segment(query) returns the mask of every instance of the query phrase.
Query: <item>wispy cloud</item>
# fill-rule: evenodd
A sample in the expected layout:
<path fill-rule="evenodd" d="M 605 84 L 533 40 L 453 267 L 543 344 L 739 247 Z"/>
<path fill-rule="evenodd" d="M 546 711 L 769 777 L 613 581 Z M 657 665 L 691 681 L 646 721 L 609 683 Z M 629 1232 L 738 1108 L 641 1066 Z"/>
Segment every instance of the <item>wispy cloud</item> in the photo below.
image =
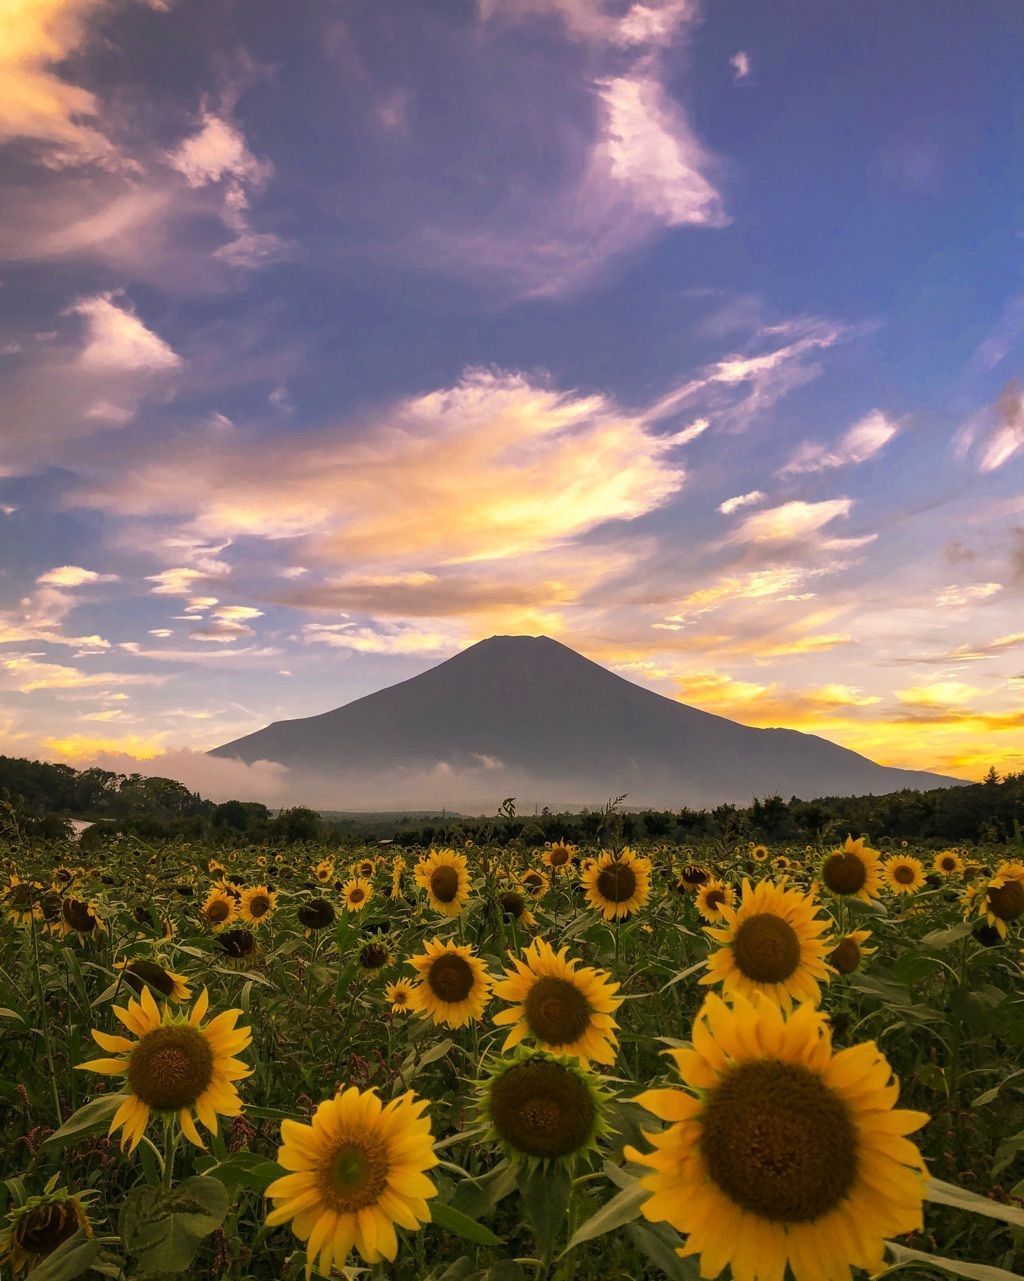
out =
<path fill-rule="evenodd" d="M 72 306 L 71 311 L 85 318 L 87 328 L 86 341 L 79 357 L 80 363 L 89 370 L 108 371 L 164 371 L 175 368 L 181 363 L 181 358 L 165 341 L 147 327 L 134 312 L 115 303 L 115 295 L 107 293 L 81 299 Z"/>
<path fill-rule="evenodd" d="M 759 503 L 764 500 L 765 494 L 759 490 L 754 490 L 728 499 L 719 504 L 718 510 L 723 514 L 730 515 L 741 508 Z"/>
<path fill-rule="evenodd" d="M 898 433 L 900 426 L 879 410 L 874 410 L 850 427 L 832 447 L 815 442 L 804 442 L 780 471 L 781 475 L 819 472 L 862 463 L 876 456 Z"/>
<path fill-rule="evenodd" d="M 117 580 L 117 575 L 111 574 L 104 574 L 77 566 L 69 565 L 52 568 L 36 578 L 37 583 L 59 587 L 71 588 L 98 583 L 109 583 Z"/>
<path fill-rule="evenodd" d="M 729 65 L 733 72 L 733 77 L 736 82 L 741 82 L 749 78 L 751 71 L 751 62 L 750 55 L 745 51 L 741 50 L 732 55 L 729 60 Z"/>
<path fill-rule="evenodd" d="M 984 409 L 964 423 L 955 435 L 953 445 L 956 456 L 962 460 L 970 457 L 981 473 L 995 471 L 1024 449 L 1024 391 L 1017 379 L 1007 382 L 995 404 Z"/>

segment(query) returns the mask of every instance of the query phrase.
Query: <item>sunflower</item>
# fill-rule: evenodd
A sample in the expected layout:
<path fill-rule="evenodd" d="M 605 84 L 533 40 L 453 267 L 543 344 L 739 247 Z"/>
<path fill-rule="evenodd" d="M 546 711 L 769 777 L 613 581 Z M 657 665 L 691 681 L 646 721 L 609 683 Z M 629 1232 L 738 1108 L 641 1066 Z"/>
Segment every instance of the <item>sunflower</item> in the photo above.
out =
<path fill-rule="evenodd" d="M 90 1239 L 94 1234 L 88 1215 L 89 1198 L 92 1194 L 71 1194 L 66 1187 L 57 1186 L 59 1175 L 53 1175 L 41 1195 L 32 1196 L 9 1212 L 0 1237 L 0 1271 L 15 1278 L 31 1273 L 44 1260 L 80 1230 Z"/>
<path fill-rule="evenodd" d="M 405 979 L 399 979 L 387 985 L 385 992 L 385 999 L 389 1001 L 392 1013 L 398 1013 L 407 1014 L 411 1012 L 411 998 L 413 991 L 413 985 Z"/>
<path fill-rule="evenodd" d="M 871 930 L 855 930 L 839 939 L 828 957 L 828 962 L 839 974 L 846 975 L 854 972 L 859 966 L 863 958 L 874 953 L 877 949 L 863 946 L 871 936 Z"/>
<path fill-rule="evenodd" d="M 577 847 L 562 840 L 551 844 L 547 847 L 542 857 L 544 863 L 552 874 L 570 875 L 578 853 Z"/>
<path fill-rule="evenodd" d="M 221 949 L 232 959 L 240 959 L 248 956 L 256 950 L 256 939 L 252 932 L 243 928 L 234 928 L 220 932 L 217 942 Z"/>
<path fill-rule="evenodd" d="M 677 889 L 693 891 L 706 883 L 710 877 L 710 873 L 704 868 L 697 864 L 689 863 L 684 866 L 676 886 Z"/>
<path fill-rule="evenodd" d="M 581 881 L 586 891 L 586 900 L 590 907 L 601 912 L 605 920 L 614 921 L 624 918 L 645 904 L 650 896 L 651 861 L 633 853 L 628 846 L 616 855 L 609 851 L 602 852 L 599 857 L 589 863 L 582 875 Z"/>
<path fill-rule="evenodd" d="M 400 856 L 393 861 L 391 872 L 391 882 L 390 895 L 392 899 L 399 899 L 403 897 L 403 886 L 402 884 L 403 876 L 406 866 L 406 862 L 404 858 Z"/>
<path fill-rule="evenodd" d="M 216 930 L 223 928 L 233 920 L 237 912 L 237 908 L 234 897 L 221 888 L 214 887 L 208 894 L 201 907 L 200 914 L 207 924 Z"/>
<path fill-rule="evenodd" d="M 758 990 L 787 1008 L 796 1000 L 820 1001 L 819 982 L 828 982 L 829 972 L 825 959 L 832 941 L 822 937 L 829 923 L 816 915 L 816 904 L 810 895 L 786 886 L 784 877 L 778 884 L 763 880 L 754 887 L 744 878 L 740 907 L 721 906 L 722 927 L 704 927 L 709 936 L 721 946 L 707 959 L 707 973 L 698 980 L 704 985 L 721 983 L 725 994 L 737 992 L 748 997 Z"/>
<path fill-rule="evenodd" d="M 536 919 L 522 894 L 515 890 L 503 890 L 498 895 L 498 903 L 504 920 L 515 920 L 520 924 L 528 928 L 536 926 Z"/>
<path fill-rule="evenodd" d="M 307 938 L 315 931 L 328 928 L 335 923 L 336 915 L 334 907 L 328 900 L 321 898 L 316 898 L 299 906 L 297 913 L 298 920 L 304 927 Z"/>
<path fill-rule="evenodd" d="M 431 1018 L 434 1023 L 453 1028 L 464 1026 L 480 1018 L 490 998 L 493 981 L 471 947 L 434 939 L 426 943 L 424 952 L 408 961 L 417 971 L 420 981 L 411 991 L 410 1006 L 417 1015 Z"/>
<path fill-rule="evenodd" d="M 626 1156 L 649 1169 L 640 1182 L 651 1194 L 640 1210 L 652 1222 L 666 1221 L 687 1238 L 680 1256 L 700 1255 L 700 1275 L 715 1278 L 728 1264 L 734 1281 L 781 1281 L 788 1265 L 795 1281 L 849 1281 L 850 1265 L 874 1274 L 881 1271 L 886 1238 L 921 1229 L 926 1172 L 919 1150 L 906 1136 L 928 1121 L 927 1114 L 893 1109 L 899 1093 L 890 1066 L 873 1041 L 834 1052 L 825 1016 L 805 1004 L 787 1017 L 769 1000 L 735 997 L 731 1005 L 710 995 L 693 1028 L 693 1047 L 669 1051 L 684 1082 L 695 1092 L 660 1088 L 644 1092 L 636 1102 L 671 1125 L 661 1133 L 645 1135 L 655 1150 L 647 1155 L 627 1147 Z"/>
<path fill-rule="evenodd" d="M 177 1004 L 191 1000 L 192 994 L 186 977 L 168 970 L 159 964 L 146 958 L 124 959 L 115 963 L 115 968 L 123 972 L 123 981 L 139 995 L 146 985 Z"/>
<path fill-rule="evenodd" d="M 43 894 L 43 887 L 39 882 L 32 880 L 22 880 L 16 873 L 12 873 L 7 886 L 3 892 L 3 903 L 8 919 L 17 925 L 26 927 L 43 918 L 42 898 Z"/>
<path fill-rule="evenodd" d="M 313 869 L 313 875 L 315 880 L 321 884 L 329 884 L 333 878 L 334 874 L 334 862 L 330 859 L 322 859 Z"/>
<path fill-rule="evenodd" d="M 426 892 L 429 905 L 432 909 L 450 917 L 456 916 L 462 911 L 469 894 L 469 879 L 466 856 L 449 849 L 442 849 L 433 852 L 418 861 L 413 870 L 414 878 L 418 886 Z"/>
<path fill-rule="evenodd" d="M 589 967 L 580 967 L 578 960 L 566 958 L 567 947 L 556 953 L 546 941 L 537 938 L 524 952 L 522 960 L 512 956 L 512 968 L 506 969 L 504 978 L 495 984 L 494 994 L 512 1005 L 494 1017 L 496 1026 L 512 1026 L 502 1048 L 507 1051 L 529 1037 L 546 1051 L 577 1057 L 586 1065 L 591 1061 L 606 1064 L 614 1063 L 617 1040 L 613 1015 L 624 999 L 615 995 L 619 987 L 605 972 Z"/>
<path fill-rule="evenodd" d="M 226 869 L 216 858 L 210 858 L 208 862 L 208 871 L 212 877 L 224 877 Z"/>
<path fill-rule="evenodd" d="M 243 1109 L 234 1082 L 251 1075 L 251 1069 L 233 1056 L 248 1046 L 252 1038 L 249 1028 L 234 1026 L 241 1010 L 226 1010 L 204 1025 L 209 1003 L 207 989 L 202 991 L 187 1018 L 165 1005 L 161 1013 L 149 989 L 145 986 L 138 1001 L 129 1001 L 127 1008 L 113 1007 L 113 1013 L 137 1040 L 93 1030 L 92 1037 L 102 1049 L 117 1057 L 102 1058 L 77 1065 L 78 1069 L 125 1077 L 127 1096 L 114 1115 L 108 1134 L 122 1129 L 122 1146 L 134 1152 L 154 1111 L 166 1117 L 177 1115 L 183 1133 L 196 1147 L 205 1147 L 193 1119 L 192 1111 L 213 1135 L 218 1131 L 217 1115 L 238 1116 Z"/>
<path fill-rule="evenodd" d="M 358 877 L 369 879 L 373 877 L 376 867 L 375 859 L 365 858 L 358 861 L 352 865 L 352 872 Z"/>
<path fill-rule="evenodd" d="M 884 877 L 891 890 L 898 894 L 904 895 L 909 894 L 920 888 L 925 883 L 925 875 L 923 865 L 919 859 L 906 855 L 898 855 L 887 859 L 883 866 Z"/>
<path fill-rule="evenodd" d="M 769 850 L 764 844 L 755 844 L 749 849 L 750 856 L 755 862 L 762 863 L 766 861 L 769 857 Z"/>
<path fill-rule="evenodd" d="M 395 958 L 382 943 L 374 941 L 366 944 L 361 948 L 359 955 L 360 968 L 366 974 L 374 974 L 389 966 L 394 964 Z"/>
<path fill-rule="evenodd" d="M 276 906 L 277 894 L 265 885 L 258 885 L 244 890 L 241 896 L 238 914 L 241 919 L 251 925 L 257 926 L 267 920 L 272 914 Z"/>
<path fill-rule="evenodd" d="M 580 1154 L 596 1149 L 598 1136 L 607 1129 L 603 1116 L 608 1099 L 597 1078 L 572 1058 L 519 1048 L 512 1057 L 497 1061 L 478 1089 L 478 1102 L 489 1140 L 500 1144 L 509 1159 L 534 1164 L 573 1163 Z"/>
<path fill-rule="evenodd" d="M 932 865 L 935 872 L 944 877 L 950 877 L 963 874 L 965 865 L 958 853 L 954 850 L 945 850 L 936 855 Z"/>
<path fill-rule="evenodd" d="M 424 1172 L 437 1164 L 425 1102 L 410 1091 L 384 1105 L 374 1091 L 351 1087 L 319 1105 L 308 1126 L 284 1119 L 277 1160 L 289 1173 L 269 1184 L 265 1194 L 275 1204 L 265 1220 L 269 1228 L 289 1222 L 296 1237 L 305 1243 L 307 1279 L 316 1265 L 322 1275 L 331 1275 L 332 1268 L 343 1269 L 353 1246 L 367 1264 L 395 1258 L 398 1246 L 395 1225 L 414 1231 L 431 1218 L 426 1199 L 436 1195 L 437 1188 Z"/>
<path fill-rule="evenodd" d="M 547 873 L 539 869 L 530 868 L 517 879 L 520 887 L 533 898 L 538 899 L 543 898 L 550 888 L 551 878 Z"/>
<path fill-rule="evenodd" d="M 698 911 L 705 920 L 711 922 L 722 919 L 722 906 L 732 907 L 735 895 L 733 887 L 717 879 L 711 878 L 698 889 L 695 899 Z"/>
<path fill-rule="evenodd" d="M 95 904 L 74 898 L 69 897 L 62 900 L 59 920 L 55 921 L 54 928 L 64 935 L 70 935 L 81 941 L 106 929 Z"/>
<path fill-rule="evenodd" d="M 842 897 L 853 897 L 868 903 L 879 896 L 881 881 L 880 857 L 877 851 L 865 845 L 864 838 L 854 839 L 848 835 L 844 846 L 831 852 L 822 866 L 822 881 L 832 893 Z"/>
<path fill-rule="evenodd" d="M 1007 938 L 1007 925 L 1024 915 L 1024 863 L 1004 861 L 997 867 L 995 876 L 984 889 L 976 894 L 979 914 L 987 918 L 987 924 L 996 930 L 1002 939 Z"/>
<path fill-rule="evenodd" d="M 353 877 L 341 886 L 340 893 L 344 905 L 349 912 L 358 912 L 364 909 L 372 896 L 373 892 L 372 887 L 368 881 L 358 877 Z"/>

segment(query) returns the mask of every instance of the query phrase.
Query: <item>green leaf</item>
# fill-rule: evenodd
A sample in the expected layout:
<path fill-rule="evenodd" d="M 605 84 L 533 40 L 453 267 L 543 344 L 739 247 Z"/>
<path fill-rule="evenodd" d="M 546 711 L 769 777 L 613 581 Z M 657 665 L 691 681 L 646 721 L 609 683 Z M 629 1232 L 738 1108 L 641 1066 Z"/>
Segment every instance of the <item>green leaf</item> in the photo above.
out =
<path fill-rule="evenodd" d="M 973 922 L 965 921 L 948 928 L 932 931 L 921 938 L 920 945 L 938 950 L 946 948 L 971 934 L 973 929 Z"/>
<path fill-rule="evenodd" d="M 967 1278 L 971 1281 L 1020 1281 L 1019 1275 L 997 1267 L 946 1258 L 911 1249 L 894 1242 L 886 1242 L 887 1247 L 894 1260 L 895 1267 L 887 1269 L 883 1276 L 888 1275 L 905 1264 L 916 1263 L 925 1263 L 959 1277 Z"/>
<path fill-rule="evenodd" d="M 448 1205 L 442 1205 L 435 1202 L 431 1206 L 431 1217 L 434 1224 L 464 1239 L 480 1245 L 493 1246 L 502 1244 L 501 1239 L 489 1230 Z"/>
<path fill-rule="evenodd" d="M 461 1213 L 467 1214 L 470 1218 L 478 1219 L 489 1212 L 516 1188 L 516 1169 L 509 1162 L 503 1161 L 486 1174 L 476 1179 L 465 1179 L 458 1183 L 450 1204 Z"/>
<path fill-rule="evenodd" d="M 1018 1207 L 999 1203 L 970 1192 L 955 1185 L 933 1178 L 928 1181 L 925 1192 L 926 1199 L 935 1203 L 953 1207 L 1018 1226 L 1024 1228 L 1024 1211 Z"/>
<path fill-rule="evenodd" d="M 636 1222 L 627 1225 L 626 1232 L 641 1251 L 657 1268 L 674 1281 L 699 1281 L 699 1271 L 696 1260 L 679 1258 L 675 1248 L 682 1244 L 682 1238 L 665 1224 L 655 1226 Z"/>
<path fill-rule="evenodd" d="M 547 1168 L 522 1165 L 517 1172 L 517 1181 L 524 1208 L 542 1254 L 551 1255 L 561 1235 L 567 1218 L 570 1178 L 563 1165 L 551 1165 Z"/>
<path fill-rule="evenodd" d="M 219 1179 L 194 1175 L 170 1191 L 150 1186 L 138 1186 L 128 1194 L 120 1216 L 120 1232 L 126 1248 L 136 1259 L 136 1270 L 141 1274 L 182 1272 L 190 1266 L 203 1239 L 218 1228 L 225 1218 L 230 1202 L 228 1191 Z"/>
<path fill-rule="evenodd" d="M 204 1170 L 203 1175 L 219 1179 L 227 1188 L 244 1187 L 263 1192 L 269 1184 L 286 1173 L 285 1169 L 274 1161 L 248 1151 L 242 1151 L 232 1155 Z"/>
<path fill-rule="evenodd" d="M 32 1276 L 38 1281 L 70 1281 L 86 1272 L 96 1260 L 102 1251 L 102 1243 L 89 1238 L 81 1228 L 43 1259 L 41 1263 L 32 1270 Z"/>
<path fill-rule="evenodd" d="M 510 1259 L 505 1259 L 495 1263 L 484 1275 L 481 1281 L 525 1281 L 525 1273 L 522 1267 L 517 1261 Z"/>
<path fill-rule="evenodd" d="M 58 1148 L 93 1134 L 108 1131 L 114 1114 L 127 1097 L 124 1093 L 116 1093 L 103 1095 L 83 1105 L 56 1131 L 45 1140 L 41 1147 L 48 1149 Z"/>
<path fill-rule="evenodd" d="M 450 1265 L 442 1275 L 439 1281 L 465 1281 L 472 1276 L 480 1276 L 474 1262 L 469 1256 L 462 1256 Z"/>
<path fill-rule="evenodd" d="M 579 1227 L 568 1243 L 563 1255 L 584 1242 L 589 1241 L 634 1221 L 639 1215 L 641 1206 L 648 1199 L 650 1192 L 637 1182 L 634 1186 L 625 1189 L 619 1193 Z"/>

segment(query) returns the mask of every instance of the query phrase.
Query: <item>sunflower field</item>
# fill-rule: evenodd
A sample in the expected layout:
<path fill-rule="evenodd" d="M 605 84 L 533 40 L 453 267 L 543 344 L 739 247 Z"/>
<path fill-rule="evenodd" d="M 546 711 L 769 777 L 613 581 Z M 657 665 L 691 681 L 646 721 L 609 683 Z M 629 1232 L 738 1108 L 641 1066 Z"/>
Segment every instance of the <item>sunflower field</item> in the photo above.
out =
<path fill-rule="evenodd" d="M 851 836 L 835 847 L 753 845 L 724 839 L 695 846 L 623 845 L 611 829 L 597 847 L 454 841 L 428 849 L 293 847 L 233 849 L 121 837 L 87 854 L 73 844 L 16 843 L 4 853 L 0 947 L 0 1278 L 212 1278 L 391 1277 L 433 1281 L 570 1281 L 731 1278 L 735 1281 L 841 1281 L 873 1275 L 1006 1281 L 1024 1268 L 1024 1003 L 1020 925 L 1024 920 L 1024 851 L 1007 845 L 933 850 Z"/>

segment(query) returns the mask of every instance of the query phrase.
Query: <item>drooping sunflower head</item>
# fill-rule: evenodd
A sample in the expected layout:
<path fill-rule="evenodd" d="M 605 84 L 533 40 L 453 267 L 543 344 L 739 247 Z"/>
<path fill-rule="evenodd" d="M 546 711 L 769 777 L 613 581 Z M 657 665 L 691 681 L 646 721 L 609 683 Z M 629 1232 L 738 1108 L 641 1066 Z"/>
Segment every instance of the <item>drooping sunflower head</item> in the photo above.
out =
<path fill-rule="evenodd" d="M 233 928 L 221 932 L 217 939 L 218 944 L 225 953 L 233 959 L 240 959 L 251 955 L 256 949 L 257 945 L 255 936 L 252 932 L 244 928 Z"/>
<path fill-rule="evenodd" d="M 392 1013 L 407 1014 L 411 1012 L 411 998 L 413 990 L 412 984 L 403 979 L 399 979 L 387 985 L 385 989 L 385 999 L 389 1001 Z"/>
<path fill-rule="evenodd" d="M 848 835 L 844 847 L 832 851 L 826 858 L 822 867 L 822 881 L 832 893 L 842 897 L 853 897 L 867 902 L 878 898 L 881 881 L 880 859 L 877 852 L 866 845 L 863 838 L 854 839 Z"/>
<path fill-rule="evenodd" d="M 626 848 L 616 854 L 606 850 L 588 865 L 582 876 L 588 905 L 599 912 L 609 921 L 621 920 L 646 904 L 650 896 L 651 862 Z"/>
<path fill-rule="evenodd" d="M 712 874 L 706 869 L 697 864 L 689 863 L 682 868 L 679 880 L 681 888 L 687 890 L 696 890 L 707 882 Z"/>
<path fill-rule="evenodd" d="M 58 929 L 65 935 L 70 935 L 81 940 L 104 931 L 105 927 L 94 904 L 72 897 L 67 897 L 62 900 L 60 920 L 56 924 Z"/>
<path fill-rule="evenodd" d="M 520 959 L 512 956 L 512 965 L 495 987 L 495 994 L 512 1005 L 495 1016 L 494 1021 L 497 1026 L 512 1026 L 502 1048 L 509 1050 L 527 1038 L 550 1053 L 573 1056 L 587 1064 L 591 1061 L 607 1064 L 614 1062 L 616 1042 L 614 1012 L 623 1002 L 617 995 L 618 987 L 603 971 L 581 965 L 576 959 L 567 959 L 565 947 L 557 953 L 543 939 L 535 939 Z"/>
<path fill-rule="evenodd" d="M 175 1002 L 180 1003 L 190 1001 L 192 995 L 187 978 L 168 969 L 156 962 L 144 957 L 120 960 L 116 964 L 116 968 L 122 971 L 125 984 L 139 995 L 146 985 L 159 994 Z"/>
<path fill-rule="evenodd" d="M 328 928 L 335 923 L 336 916 L 335 909 L 329 901 L 323 898 L 315 898 L 303 904 L 298 908 L 297 915 L 299 921 L 308 933 Z"/>
<path fill-rule="evenodd" d="M 30 926 L 32 922 L 41 920 L 43 916 L 42 903 L 44 888 L 39 882 L 32 880 L 23 880 L 16 874 L 12 874 L 6 887 L 3 892 L 3 905 L 9 920 L 17 925 L 25 927 Z"/>
<path fill-rule="evenodd" d="M 415 1013 L 447 1027 L 460 1027 L 480 1019 L 489 1000 L 493 983 L 482 962 L 474 953 L 472 947 L 434 939 L 426 943 L 424 952 L 411 958 L 409 963 L 416 969 L 420 980 L 413 989 L 410 1004 Z"/>
<path fill-rule="evenodd" d="M 276 892 L 271 890 L 265 885 L 257 885 L 244 890 L 239 903 L 238 916 L 249 925 L 258 926 L 266 922 L 275 910 L 277 898 Z"/>
<path fill-rule="evenodd" d="M 523 891 L 535 899 L 543 898 L 550 888 L 551 880 L 549 875 L 540 869 L 532 868 L 524 872 L 519 878 L 519 884 Z"/>
<path fill-rule="evenodd" d="M 360 966 L 364 973 L 369 974 L 377 973 L 393 963 L 395 958 L 382 943 L 374 941 L 364 945 L 361 949 L 359 955 Z"/>
<path fill-rule="evenodd" d="M 499 1143 L 510 1159 L 536 1164 L 574 1163 L 577 1158 L 596 1148 L 598 1136 L 607 1128 L 603 1117 L 608 1098 L 597 1078 L 572 1058 L 519 1048 L 512 1057 L 496 1061 L 482 1081 L 478 1094 L 479 1108 L 488 1128 L 488 1138 Z"/>
<path fill-rule="evenodd" d="M 343 884 L 340 890 L 341 901 L 349 912 L 359 912 L 365 909 L 371 898 L 373 893 L 371 884 L 363 878 L 353 877 Z"/>
<path fill-rule="evenodd" d="M 431 1217 L 425 1200 L 436 1195 L 436 1187 L 424 1172 L 437 1164 L 425 1102 L 409 1092 L 383 1105 L 376 1093 L 351 1087 L 319 1105 L 308 1126 L 288 1120 L 282 1121 L 278 1161 L 289 1173 L 271 1183 L 265 1194 L 275 1204 L 265 1220 L 268 1228 L 291 1222 L 293 1233 L 306 1244 L 308 1278 L 315 1265 L 323 1277 L 343 1268 L 354 1247 L 367 1264 L 394 1259 L 398 1248 L 395 1224 L 414 1231 Z"/>
<path fill-rule="evenodd" d="M 545 850 L 543 857 L 543 861 L 552 874 L 567 875 L 571 872 L 578 853 L 577 847 L 564 841 L 558 841 L 550 844 Z"/>
<path fill-rule="evenodd" d="M 114 1014 L 136 1040 L 93 1030 L 93 1040 L 111 1056 L 77 1065 L 79 1069 L 125 1078 L 126 1097 L 112 1118 L 109 1134 L 122 1130 L 122 1145 L 133 1151 L 140 1141 L 153 1112 L 177 1117 L 184 1135 L 199 1148 L 204 1147 L 193 1118 L 193 1112 L 210 1132 L 217 1133 L 217 1115 L 235 1116 L 241 1113 L 241 1103 L 234 1082 L 250 1076 L 250 1069 L 234 1056 L 250 1044 L 250 1029 L 234 1026 L 241 1010 L 227 1010 L 206 1024 L 209 996 L 204 988 L 188 1016 L 175 1014 L 169 1004 L 159 1009 L 148 987 L 143 988 L 139 1001 L 129 1001 L 127 1008 L 113 1007 Z"/>
<path fill-rule="evenodd" d="M 503 890 L 498 895 L 498 903 L 503 919 L 511 921 L 513 920 L 526 927 L 533 927 L 536 923 L 536 919 L 529 907 L 526 899 L 523 894 L 515 890 Z"/>
<path fill-rule="evenodd" d="M 706 973 L 698 981 L 702 984 L 721 984 L 724 992 L 751 996 L 758 991 L 787 1008 L 795 1000 L 820 1001 L 820 983 L 828 982 L 830 972 L 825 959 L 833 944 L 825 935 L 829 921 L 816 915 L 817 905 L 813 897 L 785 884 L 784 878 L 777 885 L 765 880 L 752 887 L 748 879 L 743 882 L 741 904 L 737 907 L 722 905 L 720 910 L 723 921 L 721 927 L 705 926 L 706 932 L 720 947 L 708 957 Z"/>
<path fill-rule="evenodd" d="M 206 924 L 215 930 L 220 930 L 232 922 L 237 913 L 237 905 L 233 896 L 221 888 L 215 887 L 207 895 L 200 910 L 201 915 Z"/>
<path fill-rule="evenodd" d="M 436 911 L 450 917 L 456 917 L 461 912 L 469 896 L 470 882 L 466 856 L 448 848 L 432 852 L 418 861 L 413 870 L 415 882 L 426 893 L 429 906 Z"/>
<path fill-rule="evenodd" d="M 925 874 L 923 865 L 919 859 L 906 855 L 897 855 L 886 860 L 883 866 L 885 879 L 890 889 L 897 894 L 904 895 L 912 893 L 921 887 L 925 882 Z"/>
<path fill-rule="evenodd" d="M 81 1230 L 91 1239 L 93 1231 L 88 1212 L 91 1194 L 72 1194 L 66 1187 L 57 1186 L 59 1176 L 54 1174 L 41 1195 L 28 1197 L 23 1204 L 10 1209 L 0 1235 L 0 1271 L 14 1278 L 20 1278 L 32 1272 L 59 1247 Z"/>
<path fill-rule="evenodd" d="M 864 957 L 872 954 L 876 949 L 863 946 L 871 936 L 871 930 L 859 930 L 851 932 L 839 939 L 827 958 L 829 963 L 840 975 L 848 975 L 858 969 Z"/>
<path fill-rule="evenodd" d="M 945 850 L 937 854 L 933 862 L 933 868 L 936 873 L 947 878 L 963 874 L 965 865 L 959 854 L 954 850 Z"/>
<path fill-rule="evenodd" d="M 695 1022 L 692 1048 L 670 1051 L 682 1079 L 696 1094 L 674 1089 L 650 1089 L 636 1101 L 671 1125 L 660 1133 L 644 1135 L 655 1150 L 646 1154 L 627 1147 L 626 1155 L 649 1169 L 640 1182 L 651 1194 L 641 1211 L 652 1222 L 667 1221 L 687 1238 L 684 1255 L 699 1255 L 701 1275 L 714 1276 L 731 1264 L 733 1276 L 784 1276 L 788 1264 L 797 1280 L 848 1278 L 850 1266 L 880 1272 L 887 1237 L 920 1229 L 926 1175 L 919 1151 L 906 1137 L 929 1119 L 922 1113 L 894 1110 L 897 1094 L 888 1062 L 871 1041 L 834 1053 L 825 1017 L 806 1003 L 786 1018 L 773 1001 L 735 997 L 730 1005 L 711 995 Z"/>
<path fill-rule="evenodd" d="M 695 898 L 697 908 L 701 916 L 709 922 L 722 919 L 722 907 L 732 907 L 736 895 L 732 886 L 715 878 L 710 878 L 698 889 Z"/>

